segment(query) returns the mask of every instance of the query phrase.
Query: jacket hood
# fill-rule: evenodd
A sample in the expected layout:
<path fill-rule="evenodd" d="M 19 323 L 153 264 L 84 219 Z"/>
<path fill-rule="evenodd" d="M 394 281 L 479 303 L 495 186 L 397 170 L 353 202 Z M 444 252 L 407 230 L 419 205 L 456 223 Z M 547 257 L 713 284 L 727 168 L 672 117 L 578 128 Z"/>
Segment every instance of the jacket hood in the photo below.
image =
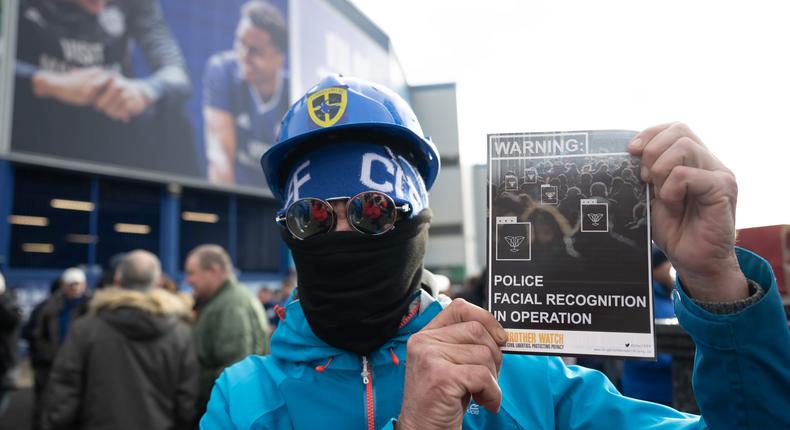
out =
<path fill-rule="evenodd" d="M 146 291 L 132 290 L 113 287 L 97 291 L 90 304 L 90 311 L 95 314 L 128 337 L 134 339 L 148 339 L 158 337 L 170 331 L 177 323 L 179 319 L 189 320 L 191 314 L 188 299 L 184 296 L 178 295 L 159 289 L 151 289 Z"/>
<path fill-rule="evenodd" d="M 271 352 L 274 357 L 287 362 L 298 363 L 307 363 L 311 365 L 326 365 L 331 358 L 331 368 L 339 370 L 358 370 L 360 365 L 360 355 L 331 346 L 316 336 L 310 327 L 304 314 L 299 300 L 295 298 L 299 289 L 295 289 L 285 308 L 285 318 L 280 321 L 271 339 Z M 419 295 L 420 306 L 419 312 L 402 327 L 398 331 L 395 336 L 377 350 L 368 355 L 368 359 L 374 366 L 383 363 L 391 363 L 393 354 L 401 361 L 406 360 L 406 343 L 410 335 L 419 331 L 433 319 L 446 305 L 450 299 L 445 296 L 434 297 L 422 288 Z"/>

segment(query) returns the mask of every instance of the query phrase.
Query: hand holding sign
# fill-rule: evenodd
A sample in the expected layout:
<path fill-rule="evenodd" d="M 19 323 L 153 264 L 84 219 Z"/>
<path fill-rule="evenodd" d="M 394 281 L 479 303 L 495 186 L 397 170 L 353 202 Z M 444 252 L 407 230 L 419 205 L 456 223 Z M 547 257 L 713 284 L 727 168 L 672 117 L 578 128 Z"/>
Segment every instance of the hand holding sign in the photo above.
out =
<path fill-rule="evenodd" d="M 500 348 L 506 341 L 505 331 L 490 313 L 461 299 L 456 299 L 424 328 L 409 339 L 407 349 L 407 364 L 403 402 L 398 423 L 398 429 L 437 429 L 460 428 L 470 397 L 478 404 L 493 412 L 499 411 L 502 396 L 497 380 L 502 360 Z"/>
<path fill-rule="evenodd" d="M 747 281 L 740 269 L 734 252 L 735 234 L 735 212 L 737 196 L 737 186 L 734 175 L 703 145 L 698 137 L 684 124 L 672 123 L 648 128 L 637 135 L 627 147 L 632 155 L 641 156 L 642 165 L 641 178 L 654 186 L 653 200 L 651 208 L 653 239 L 667 254 L 687 290 L 694 298 L 705 301 L 731 301 L 748 297 Z"/>

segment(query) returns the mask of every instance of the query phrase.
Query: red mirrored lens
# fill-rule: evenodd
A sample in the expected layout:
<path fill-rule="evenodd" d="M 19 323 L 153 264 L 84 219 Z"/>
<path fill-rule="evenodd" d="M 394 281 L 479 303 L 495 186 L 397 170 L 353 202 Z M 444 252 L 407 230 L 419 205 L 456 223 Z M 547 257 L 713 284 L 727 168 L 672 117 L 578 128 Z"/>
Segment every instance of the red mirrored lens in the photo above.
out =
<path fill-rule="evenodd" d="M 334 224 L 334 214 L 331 206 L 327 203 L 319 199 L 311 198 L 305 198 L 294 202 L 288 209 L 286 213 L 286 224 L 289 231 L 296 237 L 300 239 L 305 239 L 314 235 L 327 232 L 331 230 Z"/>
<path fill-rule="evenodd" d="M 397 209 L 393 200 L 388 195 L 377 192 L 364 192 L 350 199 L 347 207 L 349 223 L 356 229 L 364 234 L 376 235 L 384 233 L 392 229 L 397 216 Z"/>

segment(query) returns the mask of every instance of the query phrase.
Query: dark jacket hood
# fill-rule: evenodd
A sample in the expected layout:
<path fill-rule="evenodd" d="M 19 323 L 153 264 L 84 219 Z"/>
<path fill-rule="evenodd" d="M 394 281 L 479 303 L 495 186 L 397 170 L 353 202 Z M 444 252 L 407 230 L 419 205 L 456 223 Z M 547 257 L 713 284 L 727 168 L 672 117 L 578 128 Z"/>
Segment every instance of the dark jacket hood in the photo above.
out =
<path fill-rule="evenodd" d="M 151 289 L 147 291 L 130 290 L 114 287 L 98 291 L 91 302 L 90 307 L 91 313 L 95 313 L 102 319 L 129 338 L 138 340 L 155 338 L 167 333 L 174 328 L 179 319 L 188 320 L 190 316 L 190 307 L 185 298 L 160 289 Z"/>

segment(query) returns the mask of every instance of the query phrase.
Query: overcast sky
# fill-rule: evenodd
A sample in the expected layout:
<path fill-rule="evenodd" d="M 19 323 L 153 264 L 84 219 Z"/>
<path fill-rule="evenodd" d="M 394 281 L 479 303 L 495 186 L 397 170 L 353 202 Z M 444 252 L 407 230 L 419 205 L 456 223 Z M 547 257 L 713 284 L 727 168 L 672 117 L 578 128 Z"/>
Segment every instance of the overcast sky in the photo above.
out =
<path fill-rule="evenodd" d="M 782 188 L 790 184 L 790 132 L 783 128 L 790 124 L 790 8 L 781 1 L 661 1 L 561 0 L 533 1 L 499 0 L 484 2 L 437 0 L 351 0 L 389 35 L 410 85 L 444 82 L 457 82 L 462 164 L 485 163 L 485 137 L 487 133 L 617 128 L 638 130 L 667 121 L 685 121 L 736 175 L 740 184 L 737 227 L 790 223 L 790 189 Z"/>

